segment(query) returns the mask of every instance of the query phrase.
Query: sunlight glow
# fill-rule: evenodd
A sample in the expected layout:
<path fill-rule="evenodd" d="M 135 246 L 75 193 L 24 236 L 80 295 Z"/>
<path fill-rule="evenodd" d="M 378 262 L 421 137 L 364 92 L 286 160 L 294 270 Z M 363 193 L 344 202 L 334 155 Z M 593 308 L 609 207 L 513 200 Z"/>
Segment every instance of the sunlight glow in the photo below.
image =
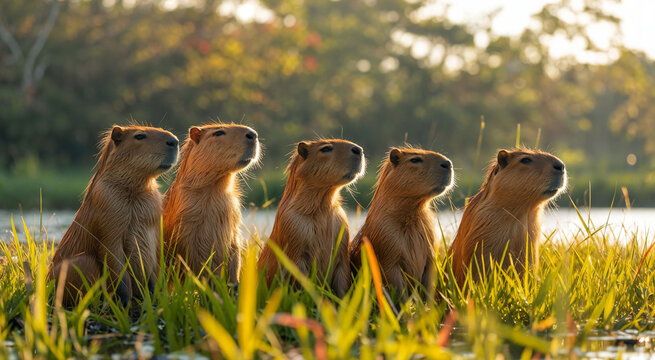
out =
<path fill-rule="evenodd" d="M 553 0 L 467 0 L 463 1 L 448 0 L 439 2 L 426 8 L 426 14 L 445 15 L 453 22 L 469 24 L 475 27 L 487 23 L 487 14 L 499 10 L 491 25 L 493 32 L 499 35 L 518 36 L 524 29 L 534 26 L 531 16 L 541 10 L 544 5 L 558 2 Z M 655 21 L 651 20 L 655 12 L 655 1 L 649 0 L 623 0 L 618 6 L 607 6 L 607 10 L 617 16 L 622 20 L 620 28 L 623 38 L 623 45 L 629 48 L 643 51 L 651 58 L 655 59 L 655 41 L 651 38 L 655 31 Z M 616 54 L 610 53 L 605 61 L 585 51 L 583 46 L 577 41 L 567 44 L 560 38 L 554 38 L 552 45 L 552 54 L 558 56 L 565 56 L 574 54 L 577 59 L 584 62 L 603 62 L 614 59 Z M 606 49 L 610 47 L 610 40 L 613 30 L 610 24 L 590 24 L 588 29 L 591 40 L 601 49 Z M 578 15 L 571 12 L 558 14 L 566 21 L 586 24 L 591 21 L 583 15 Z M 576 0 L 571 2 L 575 10 L 584 8 L 584 1 Z"/>

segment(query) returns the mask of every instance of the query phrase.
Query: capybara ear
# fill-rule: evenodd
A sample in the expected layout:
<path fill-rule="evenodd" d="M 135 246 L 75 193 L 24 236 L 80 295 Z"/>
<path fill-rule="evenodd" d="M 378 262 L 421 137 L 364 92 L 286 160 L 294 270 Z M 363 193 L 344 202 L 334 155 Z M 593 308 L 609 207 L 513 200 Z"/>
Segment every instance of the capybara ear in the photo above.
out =
<path fill-rule="evenodd" d="M 501 168 L 504 168 L 508 163 L 509 153 L 505 150 L 500 150 L 498 153 L 497 157 L 497 161 Z"/>
<path fill-rule="evenodd" d="M 189 136 L 194 143 L 198 144 L 200 140 L 202 132 L 203 131 L 199 128 L 194 126 L 189 129 Z"/>
<path fill-rule="evenodd" d="M 391 163 L 395 166 L 399 164 L 401 152 L 400 150 L 396 148 L 392 148 L 389 154 L 389 159 Z"/>
<path fill-rule="evenodd" d="M 306 159 L 308 155 L 309 149 L 309 144 L 308 144 L 305 142 L 299 142 L 298 145 L 297 150 L 299 155 L 304 159 Z"/>
<path fill-rule="evenodd" d="M 118 144 L 121 140 L 122 135 L 124 131 L 122 127 L 118 126 L 114 126 L 111 133 L 111 138 L 113 142 L 114 140 L 115 145 L 119 145 Z"/>

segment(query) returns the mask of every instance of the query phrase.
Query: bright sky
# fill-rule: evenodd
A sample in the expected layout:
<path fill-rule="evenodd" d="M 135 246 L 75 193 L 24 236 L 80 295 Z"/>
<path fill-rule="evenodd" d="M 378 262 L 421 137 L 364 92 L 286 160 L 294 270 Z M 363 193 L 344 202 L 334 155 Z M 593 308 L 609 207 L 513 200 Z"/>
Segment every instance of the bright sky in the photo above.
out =
<path fill-rule="evenodd" d="M 541 10 L 545 4 L 557 2 L 559 0 L 434 0 L 432 5 L 428 6 L 420 16 L 427 16 L 446 13 L 448 18 L 455 23 L 466 23 L 474 26 L 485 21 L 487 14 L 499 9 L 492 25 L 493 32 L 500 35 L 518 35 L 527 27 L 531 26 L 531 16 Z M 644 51 L 650 58 L 655 59 L 655 0 L 622 0 L 621 4 L 607 9 L 622 19 L 620 31 L 623 37 L 623 44 L 629 48 Z M 546 40 L 552 55 L 556 57 L 574 55 L 581 62 L 603 62 L 617 57 L 617 53 L 609 53 L 600 55 L 586 51 L 584 41 L 567 41 L 562 37 L 555 37 Z M 218 10 L 222 13 L 235 13 L 237 17 L 244 21 L 268 21 L 272 15 L 267 9 L 260 7 L 258 0 L 236 0 L 224 2 Z M 612 27 L 601 25 L 589 25 L 589 36 L 601 49 L 609 47 L 611 36 L 613 32 Z M 584 23 L 586 19 L 575 13 L 559 14 L 566 21 L 579 21 Z M 584 0 L 571 0 L 572 8 L 583 10 Z M 195 0 L 166 0 L 173 6 Z"/>
<path fill-rule="evenodd" d="M 495 10 L 500 9 L 492 25 L 493 31 L 501 35 L 517 35 L 530 25 L 531 15 L 540 11 L 545 4 L 558 2 L 551 0 L 447 0 L 443 1 L 435 1 L 436 5 L 433 10 L 437 13 L 443 13 L 444 7 L 448 5 L 448 18 L 457 23 L 469 23 L 473 24 L 484 19 L 486 15 Z M 621 30 L 623 37 L 623 42 L 626 47 L 643 51 L 650 57 L 655 59 L 655 23 L 653 19 L 655 15 L 655 0 L 624 0 L 618 6 L 608 9 L 621 19 Z M 591 29 L 590 37 L 601 47 L 607 43 L 610 31 L 607 27 L 599 26 Z M 563 54 L 572 50 L 578 54 L 583 50 L 574 44 L 565 45 L 560 43 L 556 47 L 555 51 Z M 572 0 L 572 5 L 581 9 L 584 5 L 583 0 Z M 572 21 L 577 18 L 575 14 L 568 14 Z"/>

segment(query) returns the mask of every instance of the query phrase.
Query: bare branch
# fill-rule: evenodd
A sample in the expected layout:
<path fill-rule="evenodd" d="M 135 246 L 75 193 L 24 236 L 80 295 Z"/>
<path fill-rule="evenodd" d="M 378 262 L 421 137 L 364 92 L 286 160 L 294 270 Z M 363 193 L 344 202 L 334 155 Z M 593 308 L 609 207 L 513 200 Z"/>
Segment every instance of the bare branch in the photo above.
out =
<path fill-rule="evenodd" d="M 23 54 L 22 50 L 13 35 L 9 31 L 5 25 L 1 15 L 0 18 L 0 37 L 9 48 L 11 52 L 11 57 L 8 61 L 8 64 L 11 64 L 23 58 Z"/>
<path fill-rule="evenodd" d="M 33 78 L 33 82 L 37 83 L 41 80 L 44 74 L 45 70 L 49 64 L 50 57 L 51 56 L 47 55 L 42 58 L 42 59 L 36 67 L 34 71 Z"/>
<path fill-rule="evenodd" d="M 34 70 L 36 59 L 43 48 L 53 28 L 59 13 L 59 0 L 53 0 L 53 4 L 45 24 L 43 28 L 40 31 L 34 44 L 31 48 L 28 54 L 23 74 L 23 81 L 21 87 L 23 91 L 27 90 L 34 82 Z"/>

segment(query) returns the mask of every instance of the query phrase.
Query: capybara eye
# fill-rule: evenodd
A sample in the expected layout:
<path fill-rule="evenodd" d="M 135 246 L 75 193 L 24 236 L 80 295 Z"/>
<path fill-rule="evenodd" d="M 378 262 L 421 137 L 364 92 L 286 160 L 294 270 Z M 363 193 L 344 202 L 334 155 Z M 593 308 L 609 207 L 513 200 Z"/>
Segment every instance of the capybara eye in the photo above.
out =
<path fill-rule="evenodd" d="M 330 152 L 334 149 L 333 148 L 332 146 L 326 146 L 322 148 L 321 147 L 320 152 L 325 153 Z"/>
<path fill-rule="evenodd" d="M 523 164 L 528 164 L 532 162 L 533 161 L 532 159 L 528 157 L 525 157 L 520 160 L 520 162 Z"/>
<path fill-rule="evenodd" d="M 221 136 L 226 134 L 227 133 L 223 130 L 219 130 L 215 132 L 214 131 L 213 136 Z"/>
<path fill-rule="evenodd" d="M 138 140 L 142 140 L 146 138 L 146 135 L 144 134 L 138 134 L 133 137 Z"/>
<path fill-rule="evenodd" d="M 410 162 L 415 163 L 422 163 L 423 161 L 423 159 L 419 157 L 415 157 L 411 159 L 410 158 Z"/>

